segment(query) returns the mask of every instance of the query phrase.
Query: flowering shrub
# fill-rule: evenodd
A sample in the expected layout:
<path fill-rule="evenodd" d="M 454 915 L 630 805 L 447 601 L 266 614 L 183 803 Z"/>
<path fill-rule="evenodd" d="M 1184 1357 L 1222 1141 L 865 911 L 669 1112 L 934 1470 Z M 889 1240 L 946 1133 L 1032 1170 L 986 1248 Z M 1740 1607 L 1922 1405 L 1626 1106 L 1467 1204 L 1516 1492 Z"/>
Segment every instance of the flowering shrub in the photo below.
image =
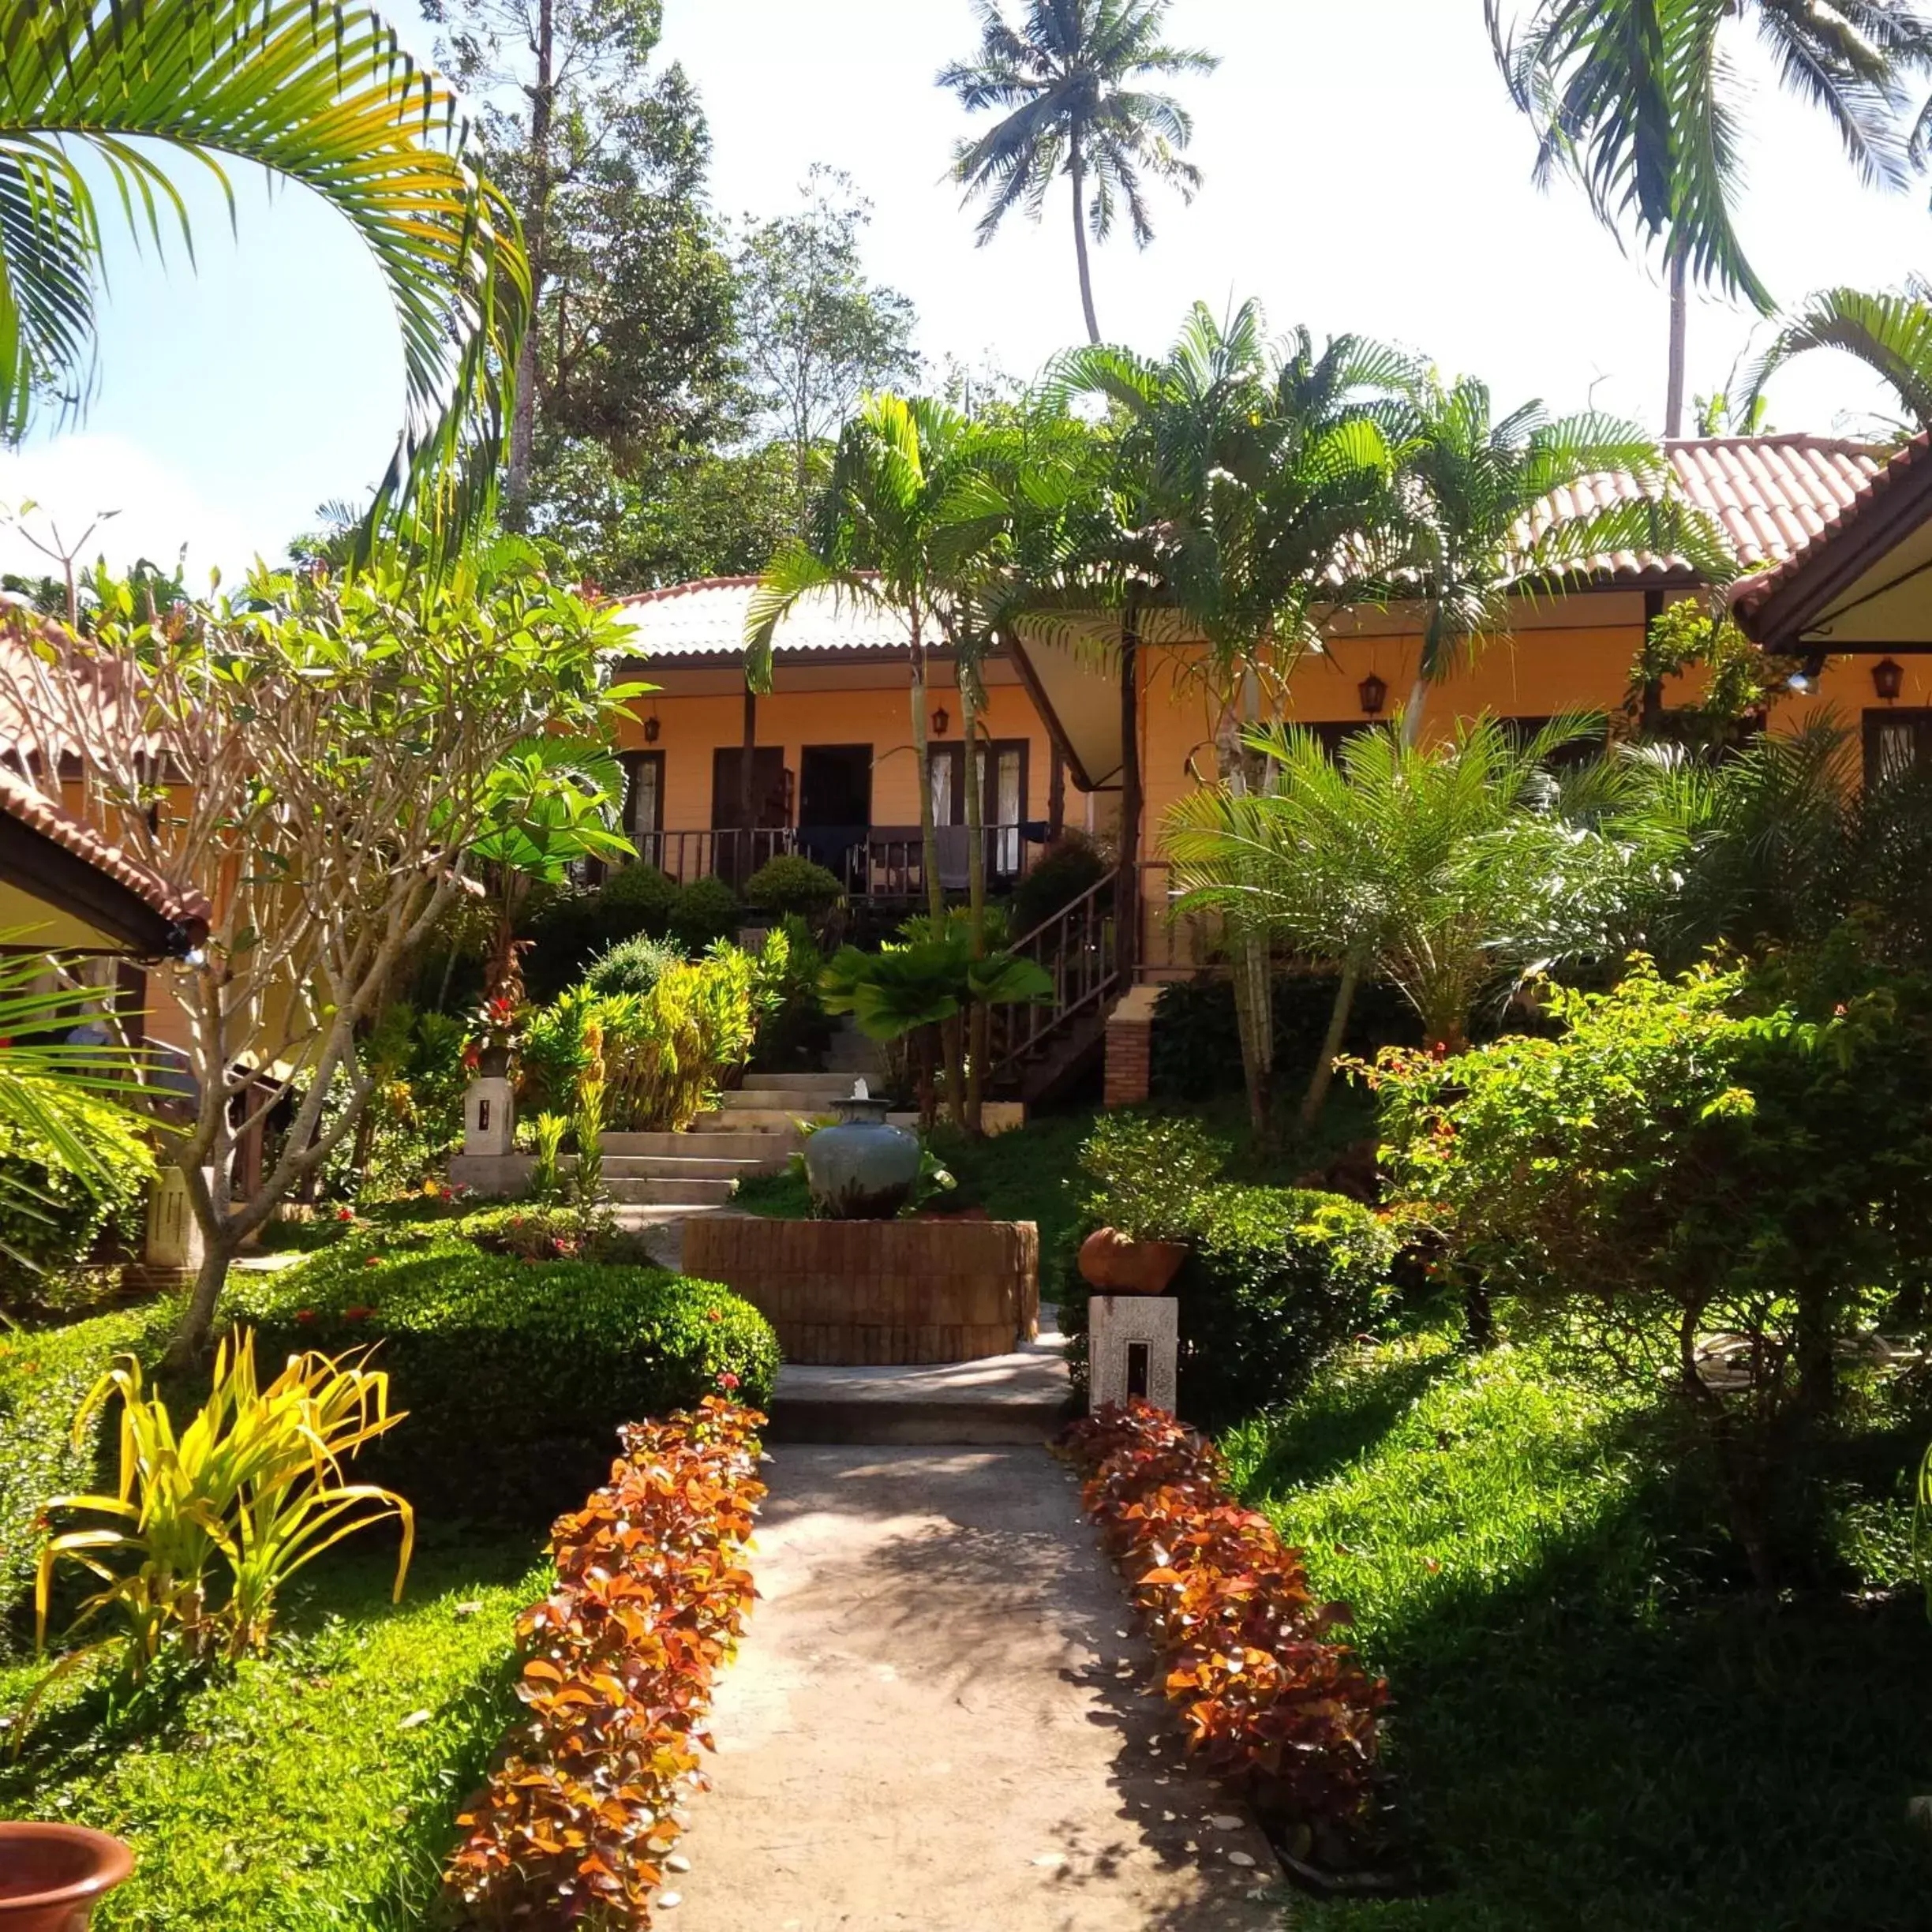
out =
<path fill-rule="evenodd" d="M 757 1412 L 710 1398 L 695 1412 L 620 1431 L 624 1453 L 582 1511 L 559 1518 L 552 1532 L 556 1588 L 518 1620 L 524 1661 L 517 1692 L 530 1714 L 507 1737 L 485 1788 L 458 1817 L 465 1835 L 445 1874 L 472 1923 L 489 1926 L 642 1924 L 680 1826 L 676 1807 L 702 1780 L 697 1748 L 710 1742 L 700 1727 L 717 1672 L 733 1653 L 754 1592 L 743 1554 L 758 1499 Z"/>
<path fill-rule="evenodd" d="M 1307 1823 L 1350 1823 L 1362 1815 L 1377 1754 L 1380 1713 L 1387 1699 L 1387 1683 L 1365 1673 L 1352 1649 L 1327 1634 L 1352 1619 L 1346 1605 L 1315 1601 L 1299 1553 L 1282 1545 L 1267 1518 L 1233 1501 L 1219 1452 L 1166 1413 L 1136 1399 L 1072 1425 L 1063 1440 L 1064 1452 L 1086 1477 L 1082 1498 L 1128 1583 L 1165 1666 L 1164 1694 L 1180 1711 L 1191 1750 L 1215 1774 L 1252 1789 L 1258 1803 Z"/>

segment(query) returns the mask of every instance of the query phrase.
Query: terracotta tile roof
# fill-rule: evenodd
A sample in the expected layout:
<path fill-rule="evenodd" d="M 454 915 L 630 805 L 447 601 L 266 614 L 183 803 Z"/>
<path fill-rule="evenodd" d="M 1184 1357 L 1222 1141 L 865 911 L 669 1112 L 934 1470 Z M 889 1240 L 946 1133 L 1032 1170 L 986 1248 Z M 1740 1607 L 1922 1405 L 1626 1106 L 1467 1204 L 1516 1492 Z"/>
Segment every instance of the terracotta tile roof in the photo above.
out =
<path fill-rule="evenodd" d="M 1921 432 L 1881 463 L 1876 463 L 1855 494 L 1801 543 L 1734 587 L 1732 608 L 1744 613 L 1758 608 L 1814 560 L 1828 541 L 1855 528 L 1896 492 L 1899 485 L 1924 464 L 1932 450 L 1932 434 Z"/>
<path fill-rule="evenodd" d="M 1861 443 L 1801 434 L 1679 440 L 1664 446 L 1672 473 L 1684 500 L 1717 521 L 1747 570 L 1784 561 L 1835 522 L 1884 467 L 1884 453 Z M 1639 500 L 1643 493 L 1635 479 L 1622 474 L 1582 480 L 1553 494 L 1551 503 L 1564 514 L 1578 514 Z M 1626 583 L 1659 583 L 1691 574 L 1681 560 L 1625 551 L 1597 560 L 1597 580 Z"/>
<path fill-rule="evenodd" d="M 709 578 L 648 591 L 619 600 L 617 607 L 642 653 L 650 661 L 742 656 L 747 613 L 758 578 L 739 576 Z M 908 629 L 903 617 L 824 591 L 807 594 L 780 624 L 773 637 L 777 657 L 899 656 L 908 647 Z"/>
<path fill-rule="evenodd" d="M 162 919 L 182 928 L 193 944 L 205 936 L 212 912 L 208 901 L 197 890 L 178 887 L 112 843 L 95 829 L 41 793 L 20 776 L 0 766 L 0 811 L 83 860 L 137 897 Z"/>

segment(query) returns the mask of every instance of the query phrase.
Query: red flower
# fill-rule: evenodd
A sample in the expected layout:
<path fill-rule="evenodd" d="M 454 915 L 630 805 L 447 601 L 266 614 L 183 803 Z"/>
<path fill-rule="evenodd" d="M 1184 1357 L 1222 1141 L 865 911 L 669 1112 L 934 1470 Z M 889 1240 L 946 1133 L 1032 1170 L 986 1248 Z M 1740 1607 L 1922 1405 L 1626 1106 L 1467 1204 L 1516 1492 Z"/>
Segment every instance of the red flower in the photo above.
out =
<path fill-rule="evenodd" d="M 371 1306 L 362 1305 L 356 1305 L 344 1310 L 344 1320 L 354 1322 L 363 1320 L 374 1313 L 376 1310 Z"/>
<path fill-rule="evenodd" d="M 315 1318 L 315 1311 L 312 1309 L 305 1308 L 297 1311 L 294 1318 L 298 1323 L 305 1324 L 312 1323 Z"/>
<path fill-rule="evenodd" d="M 714 1323 L 721 1320 L 721 1312 L 715 1308 L 707 1311 L 706 1320 Z"/>
<path fill-rule="evenodd" d="M 335 1219 L 339 1222 L 351 1222 L 355 1219 L 354 1209 L 348 1205 L 339 1206 L 335 1212 Z"/>
<path fill-rule="evenodd" d="M 735 1372 L 728 1369 L 721 1372 L 717 1379 L 720 1387 L 728 1391 L 735 1391 L 739 1386 L 739 1379 Z"/>
<path fill-rule="evenodd" d="M 474 1073 L 480 1065 L 480 1048 L 475 1042 L 470 1042 L 464 1047 L 462 1056 L 462 1063 L 466 1071 Z"/>

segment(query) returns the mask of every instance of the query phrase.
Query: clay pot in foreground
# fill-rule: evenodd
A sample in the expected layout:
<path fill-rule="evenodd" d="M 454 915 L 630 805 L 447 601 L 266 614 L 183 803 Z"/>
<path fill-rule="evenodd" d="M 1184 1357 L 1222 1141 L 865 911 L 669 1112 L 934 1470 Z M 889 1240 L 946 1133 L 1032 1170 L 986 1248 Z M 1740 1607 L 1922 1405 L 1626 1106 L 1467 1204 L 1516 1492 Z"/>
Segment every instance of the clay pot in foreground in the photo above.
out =
<path fill-rule="evenodd" d="M 1082 1277 L 1093 1287 L 1105 1294 L 1157 1296 L 1164 1294 L 1186 1257 L 1189 1249 L 1182 1243 L 1133 1239 L 1110 1227 L 1103 1227 L 1088 1237 L 1079 1251 L 1078 1266 Z"/>
<path fill-rule="evenodd" d="M 134 1867 L 134 1855 L 126 1844 L 107 1834 L 85 1828 L 56 1823 L 0 1822 L 0 1932 L 85 1932 L 99 1898 L 129 1878 Z"/>

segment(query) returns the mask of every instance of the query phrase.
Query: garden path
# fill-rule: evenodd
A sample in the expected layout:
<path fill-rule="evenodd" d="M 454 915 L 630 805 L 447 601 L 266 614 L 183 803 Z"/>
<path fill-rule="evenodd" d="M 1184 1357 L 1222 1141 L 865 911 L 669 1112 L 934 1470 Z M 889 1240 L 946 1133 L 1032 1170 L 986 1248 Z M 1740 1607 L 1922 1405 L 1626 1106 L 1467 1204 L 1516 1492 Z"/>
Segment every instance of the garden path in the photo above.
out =
<path fill-rule="evenodd" d="M 694 1801 L 676 1922 L 690 1932 L 1276 1932 L 1282 1923 L 1275 1863 L 1263 1837 L 1181 1759 L 1178 1734 L 1151 1685 L 1153 1661 L 1129 1625 L 1121 1589 L 1079 1507 L 1075 1479 L 1042 1450 L 779 1446 L 754 1559 L 761 1595 L 742 1653 L 722 1679 L 713 1715 L 713 1789 Z"/>

